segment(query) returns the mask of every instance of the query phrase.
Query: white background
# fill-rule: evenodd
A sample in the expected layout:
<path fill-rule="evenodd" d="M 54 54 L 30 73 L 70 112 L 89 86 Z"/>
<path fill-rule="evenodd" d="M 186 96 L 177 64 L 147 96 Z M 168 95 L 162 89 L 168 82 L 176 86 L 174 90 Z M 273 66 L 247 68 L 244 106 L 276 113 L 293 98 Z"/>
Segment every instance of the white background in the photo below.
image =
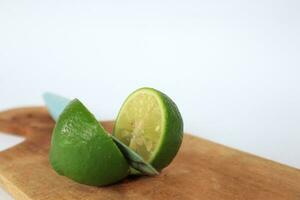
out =
<path fill-rule="evenodd" d="M 234 0 L 226 1 L 217 0 L 209 1 L 104 1 L 89 0 L 85 1 L 40 1 L 0 0 L 0 109 L 42 104 L 41 94 L 45 91 L 51 91 L 70 97 L 79 97 L 101 119 L 114 119 L 122 102 L 130 92 L 142 86 L 150 86 L 164 91 L 176 102 L 183 116 L 186 131 L 211 140 L 296 167 L 300 169 L 300 68 L 300 1 L 273 0 L 241 1 Z M 5 145 L 7 140 L 0 136 L 0 145 Z"/>

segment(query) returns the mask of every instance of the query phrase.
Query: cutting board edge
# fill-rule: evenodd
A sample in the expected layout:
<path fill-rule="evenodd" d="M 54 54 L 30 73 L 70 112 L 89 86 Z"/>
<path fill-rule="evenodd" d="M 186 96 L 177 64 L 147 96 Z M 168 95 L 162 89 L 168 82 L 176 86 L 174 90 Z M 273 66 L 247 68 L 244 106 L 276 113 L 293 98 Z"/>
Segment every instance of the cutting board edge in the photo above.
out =
<path fill-rule="evenodd" d="M 4 190 L 5 191 L 11 196 L 15 199 L 29 200 L 33 200 L 29 197 L 17 187 L 8 180 L 0 173 L 0 188 L 1 186 Z"/>

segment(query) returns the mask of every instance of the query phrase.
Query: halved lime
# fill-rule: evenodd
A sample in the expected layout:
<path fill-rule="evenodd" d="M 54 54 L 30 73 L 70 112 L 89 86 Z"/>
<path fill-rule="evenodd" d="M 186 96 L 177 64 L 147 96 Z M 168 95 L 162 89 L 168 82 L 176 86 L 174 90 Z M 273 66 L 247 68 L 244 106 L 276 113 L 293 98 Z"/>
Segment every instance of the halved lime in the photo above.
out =
<path fill-rule="evenodd" d="M 115 137 L 111 135 L 110 135 L 115 143 L 123 154 L 127 161 L 130 166 L 135 169 L 141 173 L 145 175 L 153 176 L 158 174 L 157 170 L 154 169 L 149 163 L 145 162 L 141 156 L 140 156 L 119 140 Z M 56 122 L 58 118 L 58 117 L 63 111 L 66 106 L 71 100 L 57 94 L 47 92 L 43 94 L 43 98 L 48 109 L 49 113 Z"/>
<path fill-rule="evenodd" d="M 141 88 L 132 93 L 126 100 L 118 114 L 113 133 L 118 139 L 144 158 L 144 160 L 151 164 L 155 169 L 160 170 L 167 166 L 172 161 L 179 149 L 182 141 L 183 133 L 183 121 L 180 113 L 175 103 L 166 95 L 159 91 L 152 88 Z"/>
<path fill-rule="evenodd" d="M 52 135 L 50 154 L 50 162 L 53 168 L 60 174 L 68 177 L 80 183 L 98 186 L 112 184 L 122 179 L 128 175 L 129 171 L 129 167 L 127 162 L 123 155 L 112 139 L 98 122 L 95 118 L 79 100 L 75 99 L 69 103 L 60 115 L 57 122 Z"/>

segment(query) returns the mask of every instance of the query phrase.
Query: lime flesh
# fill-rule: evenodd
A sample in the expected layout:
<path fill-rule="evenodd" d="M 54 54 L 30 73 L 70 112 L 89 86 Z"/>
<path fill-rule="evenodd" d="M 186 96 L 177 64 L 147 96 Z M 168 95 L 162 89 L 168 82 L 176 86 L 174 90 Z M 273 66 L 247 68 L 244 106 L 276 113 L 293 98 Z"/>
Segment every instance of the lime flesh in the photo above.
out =
<path fill-rule="evenodd" d="M 94 117 L 79 100 L 75 99 L 69 103 L 59 117 L 53 132 L 50 153 L 50 162 L 53 168 L 60 174 L 70 178 L 80 183 L 98 186 L 106 185 L 114 183 L 122 179 L 128 175 L 129 171 L 128 163 L 112 139 Z"/>
<path fill-rule="evenodd" d="M 114 129 L 114 135 L 133 150 L 144 158 L 144 160 L 150 163 L 158 170 L 160 170 L 167 166 L 173 159 L 177 153 L 182 142 L 183 130 L 183 123 L 182 118 L 178 109 L 174 102 L 169 97 L 157 90 L 150 88 L 142 88 L 135 91 L 127 98 L 120 111 L 117 118 Z"/>

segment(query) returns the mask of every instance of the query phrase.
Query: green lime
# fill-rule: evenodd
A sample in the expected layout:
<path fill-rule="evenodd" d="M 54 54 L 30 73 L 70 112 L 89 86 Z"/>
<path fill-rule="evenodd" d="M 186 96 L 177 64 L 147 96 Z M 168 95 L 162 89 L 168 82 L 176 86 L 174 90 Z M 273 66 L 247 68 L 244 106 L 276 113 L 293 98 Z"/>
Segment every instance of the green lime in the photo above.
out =
<path fill-rule="evenodd" d="M 142 88 L 135 91 L 127 98 L 119 112 L 115 125 L 113 134 L 122 142 L 128 146 L 137 153 L 142 156 L 144 160 L 151 164 L 155 169 L 160 170 L 167 166 L 172 161 L 179 149 L 182 141 L 183 133 L 183 121 L 180 113 L 176 105 L 168 96 L 157 90 L 150 88 Z"/>
<path fill-rule="evenodd" d="M 59 117 L 53 132 L 50 153 L 50 162 L 54 169 L 60 174 L 70 178 L 80 183 L 98 186 L 106 185 L 114 183 L 122 179 L 128 175 L 129 171 L 128 163 L 112 139 L 98 122 L 95 118 L 79 100 L 75 99 L 68 104 Z"/>

